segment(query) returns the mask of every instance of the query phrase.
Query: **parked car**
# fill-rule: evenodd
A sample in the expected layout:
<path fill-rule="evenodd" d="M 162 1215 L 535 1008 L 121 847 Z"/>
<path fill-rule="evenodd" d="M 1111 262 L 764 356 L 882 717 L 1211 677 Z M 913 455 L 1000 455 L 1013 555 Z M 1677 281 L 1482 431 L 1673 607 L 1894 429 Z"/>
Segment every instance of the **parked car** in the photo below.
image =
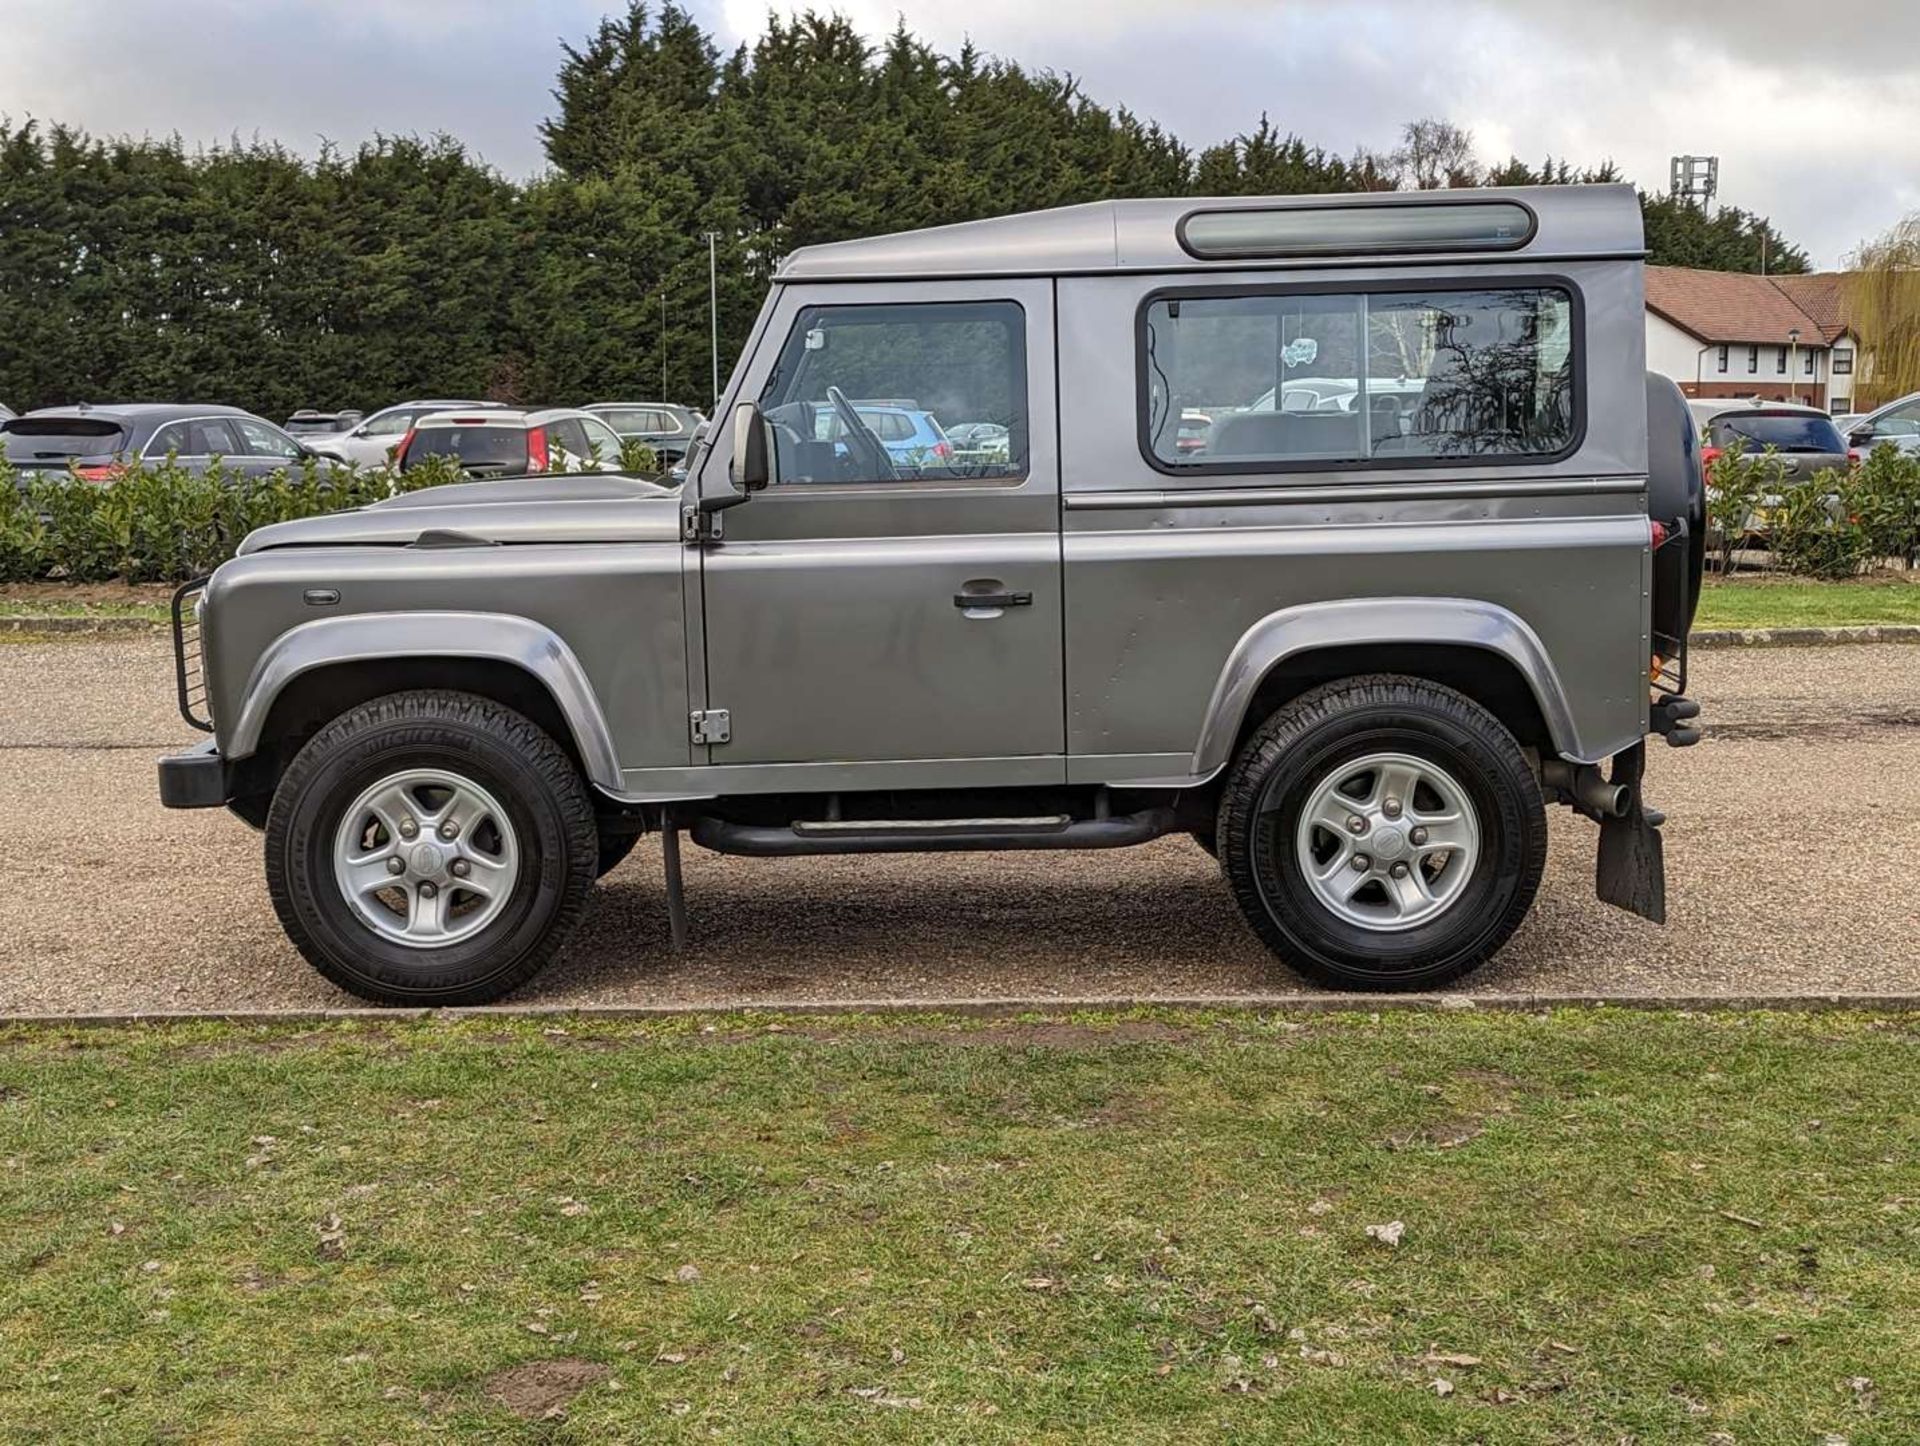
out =
<path fill-rule="evenodd" d="M 696 409 L 663 402 L 604 402 L 591 404 L 582 409 L 597 416 L 622 438 L 642 441 L 654 450 L 664 469 L 685 458 L 708 419 Z"/>
<path fill-rule="evenodd" d="M 10 408 L 0 403 L 0 423 L 11 419 L 18 414 Z"/>
<path fill-rule="evenodd" d="M 308 438 L 335 434 L 349 430 L 363 419 L 364 413 L 359 410 L 324 411 L 312 409 L 302 409 L 295 412 L 285 423 L 284 430 L 295 437 Z"/>
<path fill-rule="evenodd" d="M 22 471 L 69 470 L 87 481 L 110 482 L 134 459 L 155 463 L 172 456 L 177 465 L 204 472 L 217 457 L 230 472 L 258 474 L 297 464 L 314 453 L 274 424 L 237 408 L 216 405 L 132 403 L 41 408 L 0 423 L 8 461 Z"/>
<path fill-rule="evenodd" d="M 379 410 L 342 432 L 314 437 L 310 444 L 316 452 L 361 466 L 376 467 L 386 463 L 404 436 L 420 418 L 434 412 L 456 409 L 468 411 L 503 407 L 502 403 L 453 399 L 409 401 Z"/>
<path fill-rule="evenodd" d="M 1600 822 L 1596 890 L 1607 902 L 1664 919 L 1661 819 L 1641 791 L 1648 734 L 1696 742 L 1685 646 L 1701 579 L 1704 513 L 1697 433 L 1675 383 L 1643 372 L 1642 212 L 1630 186 L 1104 203 L 797 250 L 782 262 L 712 431 L 677 490 L 607 474 L 443 486 L 254 532 L 208 582 L 176 597 L 182 713 L 209 741 L 159 764 L 164 804 L 228 807 L 264 832 L 267 886 L 288 936 L 325 977 L 366 999 L 417 1004 L 491 1001 L 535 975 L 583 915 L 591 886 L 647 830 L 661 831 L 671 937 L 684 938 L 680 841 L 752 856 L 1120 847 L 1183 831 L 1216 855 L 1249 926 L 1281 959 L 1322 984 L 1367 989 L 1434 987 L 1490 958 L 1528 913 L 1546 857 L 1548 802 Z M 1341 411 L 1233 410 L 1317 352 L 1400 334 L 1423 376 L 1407 430 L 1375 440 L 1366 379 Z M 880 392 L 920 401 L 894 410 L 1006 419 L 1009 455 L 987 478 L 901 460 L 870 419 Z M 1216 415 L 1201 450 L 1178 444 L 1187 406 Z"/>
<path fill-rule="evenodd" d="M 1713 488 L 1713 464 L 1737 438 L 1749 457 L 1772 449 L 1787 485 L 1827 470 L 1843 471 L 1858 461 L 1858 453 L 1850 450 L 1832 418 L 1819 408 L 1794 404 L 1745 400 L 1733 403 L 1692 400 L 1688 409 L 1702 430 L 1701 464 L 1707 488 Z M 1747 518 L 1744 530 L 1748 538 L 1764 546 L 1770 533 L 1773 511 L 1783 500 L 1777 492 L 1763 495 Z M 1837 515 L 1841 505 L 1837 493 L 1828 497 L 1828 509 Z"/>
<path fill-rule="evenodd" d="M 850 420 L 834 408 L 814 408 L 816 439 L 830 444 L 849 456 L 857 443 L 848 439 L 850 426 L 864 431 L 886 451 L 896 469 L 919 471 L 951 467 L 955 459 L 955 449 L 932 413 L 910 404 L 854 401 Z"/>
<path fill-rule="evenodd" d="M 1869 413 L 1834 419 L 1851 446 L 1864 453 L 1884 443 L 1891 444 L 1903 452 L 1920 454 L 1920 393 L 1913 393 Z"/>
<path fill-rule="evenodd" d="M 395 458 L 402 473 L 431 457 L 456 458 L 463 472 L 473 477 L 509 477 L 552 472 L 621 471 L 621 440 L 602 420 L 584 411 L 561 409 L 527 411 L 498 408 L 430 413 L 420 418 L 399 444 Z"/>
<path fill-rule="evenodd" d="M 961 462 L 1003 463 L 1007 461 L 1011 445 L 1010 429 L 1003 424 L 991 422 L 966 422 L 944 429 L 946 438 L 952 445 L 956 459 Z"/>
<path fill-rule="evenodd" d="M 1741 439 L 1748 454 L 1756 454 L 1770 447 L 1776 451 L 1788 482 L 1829 469 L 1844 470 L 1858 459 L 1829 415 L 1819 408 L 1786 403 L 1741 403 L 1700 410 L 1697 402 L 1689 405 L 1703 427 L 1702 464 L 1708 468 L 1733 439 Z"/>

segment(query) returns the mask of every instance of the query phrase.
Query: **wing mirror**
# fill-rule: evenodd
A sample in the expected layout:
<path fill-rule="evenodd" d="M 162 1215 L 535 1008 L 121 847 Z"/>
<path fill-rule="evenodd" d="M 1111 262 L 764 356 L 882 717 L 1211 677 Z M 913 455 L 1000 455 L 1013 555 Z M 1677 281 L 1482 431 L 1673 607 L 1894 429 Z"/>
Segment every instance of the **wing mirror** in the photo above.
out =
<path fill-rule="evenodd" d="M 764 489 L 771 481 L 771 464 L 766 423 L 757 405 L 749 401 L 738 403 L 733 412 L 733 449 L 730 467 L 730 480 L 741 493 L 750 493 Z"/>
<path fill-rule="evenodd" d="M 1849 432 L 1848 441 L 1851 447 L 1865 447 L 1873 441 L 1874 437 L 1873 429 L 1869 427 L 1860 427 Z"/>

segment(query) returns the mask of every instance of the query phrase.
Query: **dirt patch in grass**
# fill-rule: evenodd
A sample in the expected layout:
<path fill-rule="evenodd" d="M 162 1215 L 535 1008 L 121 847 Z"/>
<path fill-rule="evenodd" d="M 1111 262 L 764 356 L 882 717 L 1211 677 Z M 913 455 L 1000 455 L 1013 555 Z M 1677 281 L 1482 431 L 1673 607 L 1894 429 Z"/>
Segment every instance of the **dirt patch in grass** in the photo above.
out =
<path fill-rule="evenodd" d="M 561 1413 L 577 1396 L 609 1375 L 609 1368 L 600 1363 L 577 1358 L 528 1362 L 498 1373 L 488 1379 L 483 1392 L 486 1398 L 523 1419 L 534 1420 L 548 1418 Z"/>

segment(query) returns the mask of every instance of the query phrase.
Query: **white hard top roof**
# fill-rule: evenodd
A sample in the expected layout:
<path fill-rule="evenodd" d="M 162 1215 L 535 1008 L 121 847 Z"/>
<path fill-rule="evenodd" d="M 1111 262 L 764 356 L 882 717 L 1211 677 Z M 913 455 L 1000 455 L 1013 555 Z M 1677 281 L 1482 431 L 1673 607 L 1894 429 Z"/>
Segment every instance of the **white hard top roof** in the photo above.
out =
<path fill-rule="evenodd" d="M 1638 197 L 1630 185 L 1608 184 L 1302 196 L 1112 200 L 803 248 L 792 253 L 777 271 L 778 281 L 894 279 L 932 277 L 1047 275 L 1136 270 L 1236 269 L 1340 265 L 1342 256 L 1199 260 L 1182 245 L 1178 230 L 1183 219 L 1197 212 L 1275 209 L 1294 211 L 1322 208 L 1395 208 L 1506 201 L 1523 205 L 1535 215 L 1537 228 L 1523 247 L 1502 250 L 1426 252 L 1418 260 L 1436 263 L 1479 256 L 1534 260 L 1644 256 L 1645 245 Z M 1393 261 L 1391 254 L 1364 257 L 1367 262 Z"/>

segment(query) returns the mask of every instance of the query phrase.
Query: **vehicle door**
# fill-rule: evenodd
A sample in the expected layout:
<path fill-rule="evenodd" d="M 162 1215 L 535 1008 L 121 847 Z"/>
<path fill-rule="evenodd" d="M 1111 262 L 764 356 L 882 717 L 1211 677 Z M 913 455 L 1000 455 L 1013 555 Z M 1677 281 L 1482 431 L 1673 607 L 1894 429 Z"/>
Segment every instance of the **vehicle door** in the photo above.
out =
<path fill-rule="evenodd" d="M 1920 399 L 1914 399 L 1887 408 L 1875 414 L 1861 430 L 1865 432 L 1864 449 L 1868 450 L 1883 443 L 1890 443 L 1906 453 L 1920 452 Z"/>
<path fill-rule="evenodd" d="M 757 401 L 771 431 L 773 476 L 769 487 L 724 513 L 724 538 L 702 553 L 708 707 L 729 712 L 730 742 L 707 749 L 714 764 L 882 764 L 924 760 L 911 782 L 1027 783 L 1063 780 L 1062 616 L 1051 284 L 1040 280 L 790 287 L 777 300 L 735 397 Z M 997 461 L 901 468 L 854 403 L 875 397 L 908 398 L 943 422 L 991 421 L 1009 428 L 1009 453 Z M 727 492 L 732 429 L 725 427 L 700 467 L 703 492 Z"/>
<path fill-rule="evenodd" d="M 236 460 L 242 469 L 256 475 L 263 474 L 298 465 L 302 454 L 299 444 L 292 438 L 271 425 L 253 418 L 234 418 L 232 424 L 239 432 L 246 449 L 245 457 Z"/>
<path fill-rule="evenodd" d="M 232 429 L 225 418 L 214 417 L 183 420 L 169 424 L 157 431 L 142 453 L 145 459 L 159 461 L 171 456 L 177 463 L 196 471 L 204 471 L 216 456 L 232 471 L 245 471 L 246 453 L 238 433 Z"/>
<path fill-rule="evenodd" d="M 349 433 L 343 443 L 342 449 L 349 460 L 363 466 L 376 467 L 383 465 L 418 417 L 426 414 L 418 409 L 396 408 L 374 416 Z"/>

